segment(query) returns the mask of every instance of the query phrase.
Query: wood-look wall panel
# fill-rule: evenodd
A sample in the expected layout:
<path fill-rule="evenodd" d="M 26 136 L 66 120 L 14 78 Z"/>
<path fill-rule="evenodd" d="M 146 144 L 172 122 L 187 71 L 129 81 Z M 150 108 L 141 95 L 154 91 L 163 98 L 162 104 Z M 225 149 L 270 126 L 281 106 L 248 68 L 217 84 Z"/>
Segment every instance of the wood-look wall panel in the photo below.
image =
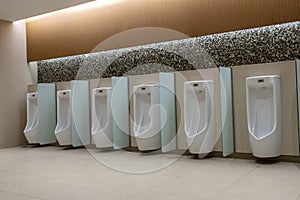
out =
<path fill-rule="evenodd" d="M 191 37 L 244 29 L 300 20 L 300 4 L 299 0 L 121 0 L 117 3 L 103 7 L 96 7 L 84 10 L 60 12 L 40 19 L 27 21 L 27 39 L 28 61 L 32 61 L 57 57 L 87 53 L 91 52 L 99 43 L 112 36 L 121 32 L 135 28 L 146 27 L 162 27 L 178 31 Z"/>

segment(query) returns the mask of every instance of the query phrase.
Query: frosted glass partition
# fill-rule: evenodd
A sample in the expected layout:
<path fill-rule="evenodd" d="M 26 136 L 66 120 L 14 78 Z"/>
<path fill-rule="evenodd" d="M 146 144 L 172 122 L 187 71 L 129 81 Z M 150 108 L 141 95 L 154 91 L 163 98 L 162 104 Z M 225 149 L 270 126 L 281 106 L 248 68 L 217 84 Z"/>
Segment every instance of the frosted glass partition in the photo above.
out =
<path fill-rule="evenodd" d="M 129 106 L 128 85 L 128 78 L 126 77 L 112 77 L 112 98 L 111 96 L 112 101 L 111 103 L 112 107 L 113 127 L 113 143 L 114 149 L 119 149 L 127 147 L 129 147 L 130 143 L 129 142 L 130 138 L 129 119 Z"/>
<path fill-rule="evenodd" d="M 297 95 L 298 99 L 298 131 L 299 147 L 299 152 L 300 150 L 300 119 L 299 115 L 300 111 L 300 60 L 298 59 L 296 59 L 296 63 L 297 79 L 297 93 L 298 97 Z"/>
<path fill-rule="evenodd" d="M 232 95 L 232 83 L 231 72 L 231 68 L 220 67 L 220 80 L 221 100 L 221 104 L 222 136 L 223 156 L 227 156 L 233 153 L 234 153 L 234 145 L 233 116 Z"/>
<path fill-rule="evenodd" d="M 71 81 L 71 97 L 72 119 L 72 145 L 75 147 L 86 145 L 90 144 L 90 111 L 89 102 L 90 104 L 89 97 L 89 82 L 87 81 L 81 81 L 75 80 L 77 81 Z"/>
<path fill-rule="evenodd" d="M 54 133 L 56 125 L 56 89 L 55 84 L 38 84 L 38 121 L 39 125 L 38 127 L 39 131 L 38 140 L 41 145 L 49 144 L 54 143 L 56 142 L 56 138 Z"/>
<path fill-rule="evenodd" d="M 174 150 L 176 150 L 177 146 L 176 129 L 176 122 L 175 89 L 175 82 L 174 73 L 160 73 L 159 77 L 160 83 L 160 94 L 161 116 L 161 136 L 162 152 L 168 152 Z"/>

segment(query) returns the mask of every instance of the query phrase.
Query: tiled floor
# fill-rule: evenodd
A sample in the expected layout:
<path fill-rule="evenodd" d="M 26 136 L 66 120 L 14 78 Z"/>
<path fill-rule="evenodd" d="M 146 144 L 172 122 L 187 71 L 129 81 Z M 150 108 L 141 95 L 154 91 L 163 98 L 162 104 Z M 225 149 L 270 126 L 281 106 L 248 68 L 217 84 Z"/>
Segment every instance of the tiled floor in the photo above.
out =
<path fill-rule="evenodd" d="M 121 151 L 111 152 L 100 152 L 96 150 L 88 151 L 84 149 L 63 150 L 57 147 L 45 147 L 41 148 L 13 148 L 0 150 L 0 200 L 36 200 L 40 199 L 59 200 L 87 200 L 91 199 L 112 200 L 149 200 L 155 199 L 172 200 L 197 200 L 201 199 L 210 200 L 221 199 L 240 200 L 254 199 L 273 200 L 300 200 L 300 164 L 282 162 L 268 165 L 258 164 L 250 160 L 244 160 L 220 158 L 212 158 L 201 160 L 196 160 L 186 156 L 182 156 L 159 154 L 143 155 Z M 141 172 L 154 170 L 156 171 L 148 173 Z"/>

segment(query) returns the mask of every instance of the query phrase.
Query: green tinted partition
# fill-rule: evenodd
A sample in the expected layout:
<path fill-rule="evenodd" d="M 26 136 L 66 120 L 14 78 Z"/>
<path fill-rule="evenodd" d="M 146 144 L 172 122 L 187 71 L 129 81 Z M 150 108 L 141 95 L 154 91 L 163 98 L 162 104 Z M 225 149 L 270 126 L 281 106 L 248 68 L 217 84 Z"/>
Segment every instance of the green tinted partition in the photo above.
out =
<path fill-rule="evenodd" d="M 232 83 L 231 72 L 231 68 L 220 67 L 220 77 L 221 103 L 221 107 L 222 129 L 222 137 L 223 155 L 224 157 L 234 153 L 234 141 L 233 120 L 233 116 L 232 95 Z"/>
<path fill-rule="evenodd" d="M 89 82 L 87 81 L 81 81 L 75 80 L 77 81 L 71 81 L 71 98 L 72 120 L 72 145 L 75 147 L 86 145 L 90 144 L 90 122 L 89 89 Z"/>
<path fill-rule="evenodd" d="M 56 89 L 55 84 L 38 84 L 38 126 L 39 132 L 38 139 L 40 144 L 42 145 L 54 143 L 56 142 L 56 138 L 54 132 L 55 132 L 56 124 Z"/>
<path fill-rule="evenodd" d="M 129 118 L 129 106 L 128 85 L 128 78 L 124 77 L 112 77 L 112 89 L 111 104 L 112 108 L 113 126 L 113 143 L 114 149 L 119 149 L 127 147 L 129 147 L 130 143 L 129 144 L 130 139 Z"/>
<path fill-rule="evenodd" d="M 175 89 L 175 82 L 174 73 L 160 73 L 159 77 L 160 81 L 160 94 L 161 116 L 161 136 L 162 152 L 168 152 L 174 150 L 176 150 L 177 146 L 176 129 L 176 122 Z"/>
<path fill-rule="evenodd" d="M 298 105 L 298 132 L 299 148 L 299 152 L 300 150 L 300 116 L 299 118 L 300 110 L 300 60 L 298 59 L 296 59 L 296 64 L 297 80 L 297 89 Z"/>

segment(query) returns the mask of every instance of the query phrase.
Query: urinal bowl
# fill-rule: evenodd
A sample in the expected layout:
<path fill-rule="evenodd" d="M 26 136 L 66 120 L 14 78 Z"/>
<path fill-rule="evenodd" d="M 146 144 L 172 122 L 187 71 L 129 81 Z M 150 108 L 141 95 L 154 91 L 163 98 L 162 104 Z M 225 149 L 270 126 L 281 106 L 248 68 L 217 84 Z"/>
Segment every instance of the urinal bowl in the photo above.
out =
<path fill-rule="evenodd" d="M 37 100 L 38 96 L 37 92 L 33 93 L 28 93 L 27 96 L 27 123 L 25 128 L 24 131 L 25 138 L 26 138 L 29 144 L 35 144 L 39 143 L 38 138 L 38 121 L 37 117 L 38 115 L 38 109 Z"/>
<path fill-rule="evenodd" d="M 154 135 L 150 134 L 152 135 L 147 136 L 148 134 L 146 133 L 142 135 L 136 136 L 136 141 L 138 145 L 138 149 L 141 151 L 145 151 L 156 150 L 161 148 L 161 137 L 160 132 L 156 132 L 158 133 Z M 154 130 L 149 130 L 149 132 L 152 132 Z"/>
<path fill-rule="evenodd" d="M 38 138 L 38 127 L 37 127 L 33 129 L 26 131 L 28 130 L 24 130 L 24 133 L 25 137 L 29 144 L 37 144 L 39 143 Z"/>
<path fill-rule="evenodd" d="M 249 136 L 249 141 L 251 150 L 254 156 L 258 158 L 271 158 L 280 156 L 281 152 L 281 142 L 282 138 L 281 123 L 281 114 L 280 77 L 277 75 L 270 75 L 264 76 L 249 77 L 246 79 L 247 113 L 247 121 Z"/>
<path fill-rule="evenodd" d="M 72 133 L 71 126 L 68 127 L 62 130 L 58 130 L 55 132 L 56 138 L 58 142 L 61 146 L 65 146 L 72 145 Z"/>
<path fill-rule="evenodd" d="M 57 125 L 55 129 L 55 135 L 57 140 L 59 144 L 63 146 L 72 145 L 72 137 L 71 118 L 71 109 L 70 100 L 71 90 L 63 90 L 57 92 Z"/>
<path fill-rule="evenodd" d="M 160 149 L 161 147 L 160 117 L 159 102 L 159 84 L 148 84 L 144 85 L 134 86 L 134 136 L 135 136 L 138 148 L 141 151 L 146 151 Z"/>
<path fill-rule="evenodd" d="M 96 88 L 92 90 L 92 137 L 95 144 L 97 148 L 108 148 L 113 147 L 112 121 L 111 98 L 112 87 L 104 87 L 102 88 Z"/>
<path fill-rule="evenodd" d="M 110 129 L 111 130 L 106 130 L 95 132 L 92 133 L 92 137 L 95 144 L 97 148 L 108 148 L 113 147 L 112 136 L 112 130 Z"/>
<path fill-rule="evenodd" d="M 256 138 L 252 135 L 251 134 L 249 135 L 250 147 L 254 157 L 261 158 L 272 158 L 280 156 L 281 152 L 281 138 L 281 131 L 279 130 L 277 130 L 275 131 L 266 137 L 262 139 L 258 139 Z"/>
<path fill-rule="evenodd" d="M 205 155 L 213 151 L 215 144 L 214 121 L 214 82 L 211 80 L 204 80 L 200 81 L 189 81 L 184 83 L 184 122 L 186 137 L 188 148 L 190 153 L 194 154 Z"/>
<path fill-rule="evenodd" d="M 189 152 L 193 154 L 200 154 L 205 155 L 210 153 L 213 151 L 215 144 L 214 127 L 211 126 L 207 131 L 207 132 L 199 134 L 196 136 L 191 138 L 187 138 L 187 143 L 189 148 Z"/>

